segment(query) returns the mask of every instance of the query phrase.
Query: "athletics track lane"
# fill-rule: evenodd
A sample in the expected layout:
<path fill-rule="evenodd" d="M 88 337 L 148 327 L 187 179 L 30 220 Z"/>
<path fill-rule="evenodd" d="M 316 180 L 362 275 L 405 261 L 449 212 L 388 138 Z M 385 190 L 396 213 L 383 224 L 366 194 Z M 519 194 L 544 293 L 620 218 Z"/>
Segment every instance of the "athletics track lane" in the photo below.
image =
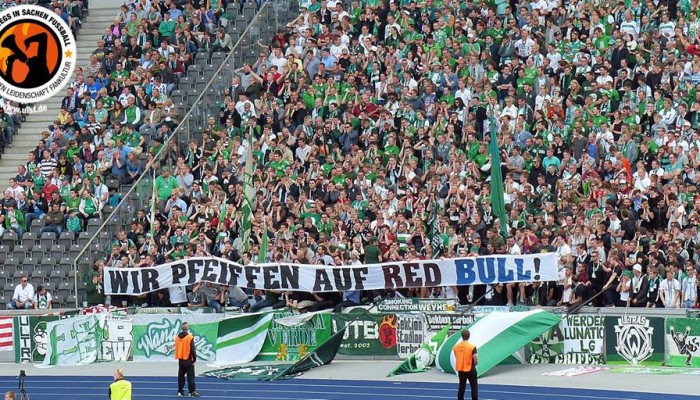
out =
<path fill-rule="evenodd" d="M 227 381 L 206 377 L 197 377 L 198 392 L 202 395 L 201 399 L 281 400 L 372 400 L 440 399 L 449 400 L 455 399 L 456 384 L 442 383 L 297 379 L 272 382 L 244 381 Z M 668 398 L 675 400 L 700 400 L 700 396 L 668 395 L 604 390 L 587 390 L 483 384 L 480 388 L 480 400 L 581 400 L 585 399 L 598 400 L 654 400 Z M 111 381 L 111 377 L 66 376 L 31 376 L 31 368 L 25 382 L 30 400 L 90 400 L 107 399 L 107 388 Z M 133 400 L 152 400 L 176 398 L 176 377 L 145 377 L 127 377 L 134 385 Z M 2 376 L 0 380 L 0 391 L 17 390 L 18 381 L 16 377 Z"/>

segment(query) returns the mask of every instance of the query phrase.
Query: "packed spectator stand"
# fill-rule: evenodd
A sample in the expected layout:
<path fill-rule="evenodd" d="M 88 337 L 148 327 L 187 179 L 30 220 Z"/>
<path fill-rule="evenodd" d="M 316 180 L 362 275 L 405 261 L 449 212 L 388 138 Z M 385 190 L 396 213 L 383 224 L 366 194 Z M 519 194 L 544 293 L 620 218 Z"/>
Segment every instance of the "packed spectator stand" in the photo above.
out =
<path fill-rule="evenodd" d="M 282 22 L 297 6 L 262 4 L 228 4 L 212 26 L 201 27 L 203 47 L 190 51 L 197 31 L 178 22 L 171 33 L 185 30 L 177 47 L 160 42 L 156 53 L 167 59 L 161 75 L 138 69 L 153 61 L 121 53 L 133 70 L 98 77 L 105 85 L 108 119 L 126 126 L 97 127 L 87 112 L 94 144 L 104 146 L 89 170 L 78 146 L 64 165 L 90 178 L 102 197 L 104 219 L 86 218 L 69 253 L 82 272 L 89 304 L 106 300 L 99 291 L 102 267 L 146 267 L 190 256 L 214 255 L 245 263 L 280 261 L 338 265 L 438 257 L 557 252 L 562 275 L 556 283 L 435 288 L 385 293 L 265 293 L 203 285 L 187 288 L 187 296 L 166 290 L 143 298 L 110 299 L 137 305 L 234 305 L 253 310 L 266 306 L 312 309 L 335 308 L 370 301 L 378 296 L 459 297 L 461 303 L 566 305 L 593 297 L 597 306 L 697 307 L 696 269 L 700 258 L 700 243 L 696 169 L 700 164 L 700 105 L 697 88 L 700 82 L 698 1 L 545 2 L 347 1 L 300 1 L 298 16 L 280 31 L 270 29 L 271 13 Z M 495 132 L 499 146 L 508 232 L 503 232 L 489 199 L 491 159 L 487 144 Z M 242 243 L 245 164 L 250 156 L 254 161 L 255 208 L 250 243 Z M 253 13 L 259 5 L 265 23 L 245 26 L 244 12 Z M 118 30 L 133 29 L 131 5 L 127 5 Z M 128 158 L 126 171 L 116 170 L 111 158 Z M 76 201 L 63 185 L 58 195 L 66 204 Z M 267 254 L 258 254 L 265 234 L 269 242 Z M 56 141 L 56 129 L 48 133 L 49 149 Z M 132 79 L 153 81 L 130 89 Z M 238 44 L 229 58 L 218 52 Z"/>
<path fill-rule="evenodd" d="M 4 195 L 1 221 L 2 239 L 0 246 L 0 283 L 4 284 L 0 305 L 8 304 L 24 276 L 35 292 L 42 286 L 52 294 L 53 306 L 74 306 L 86 298 L 86 289 L 90 280 L 83 272 L 75 273 L 77 263 L 85 271 L 104 255 L 92 237 L 107 237 L 102 225 L 116 208 L 122 196 L 150 165 L 149 160 L 157 151 L 158 142 L 164 143 L 199 97 L 179 96 L 182 92 L 191 94 L 213 86 L 211 80 L 250 23 L 257 22 L 256 39 L 272 38 L 277 18 L 270 9 L 258 17 L 255 4 L 233 4 L 228 7 L 193 8 L 193 4 L 178 5 L 174 10 L 167 2 L 142 1 L 126 4 L 115 16 L 114 22 L 95 45 L 89 63 L 77 66 L 74 80 L 67 86 L 54 124 L 45 128 L 37 138 L 38 146 L 28 156 L 27 162 L 17 166 L 17 176 L 11 179 Z M 11 142 L 25 116 L 18 105 L 3 100 L 4 114 L 0 114 L 1 143 L 4 151 L 11 151 Z M 87 3 L 78 1 L 59 3 L 41 4 L 62 13 L 77 36 L 83 16 L 89 20 Z M 209 94 L 219 98 L 224 92 L 212 89 Z M 19 3 L 5 1 L 1 8 L 11 7 Z M 176 18 L 167 19 L 166 14 L 177 14 Z M 37 135 L 24 129 L 22 135 Z M 83 251 L 93 242 L 91 251 Z M 25 1 L 20 4 L 37 4 Z"/>

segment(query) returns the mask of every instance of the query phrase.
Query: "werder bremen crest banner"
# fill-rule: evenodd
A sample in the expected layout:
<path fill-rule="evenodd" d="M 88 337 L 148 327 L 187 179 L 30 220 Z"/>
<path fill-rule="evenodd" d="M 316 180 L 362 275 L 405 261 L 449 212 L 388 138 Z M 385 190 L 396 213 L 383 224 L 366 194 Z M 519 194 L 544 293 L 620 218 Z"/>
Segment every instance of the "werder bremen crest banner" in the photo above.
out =
<path fill-rule="evenodd" d="M 133 318 L 133 338 L 134 342 L 133 361 L 172 361 L 174 357 L 174 338 L 180 331 L 182 323 L 187 321 L 193 336 L 198 359 L 204 361 L 214 361 L 216 357 L 216 346 L 218 335 L 218 321 L 222 314 L 197 314 L 187 315 L 179 314 L 163 315 L 135 314 Z"/>
<path fill-rule="evenodd" d="M 614 364 L 647 365 L 661 365 L 664 360 L 664 319 L 655 317 L 631 316 L 610 317 L 609 315 L 605 320 L 606 362 Z"/>
<path fill-rule="evenodd" d="M 696 367 L 700 366 L 700 319 L 694 318 L 667 318 L 665 328 L 666 344 L 668 351 L 668 359 L 667 366 L 671 366 Z"/>

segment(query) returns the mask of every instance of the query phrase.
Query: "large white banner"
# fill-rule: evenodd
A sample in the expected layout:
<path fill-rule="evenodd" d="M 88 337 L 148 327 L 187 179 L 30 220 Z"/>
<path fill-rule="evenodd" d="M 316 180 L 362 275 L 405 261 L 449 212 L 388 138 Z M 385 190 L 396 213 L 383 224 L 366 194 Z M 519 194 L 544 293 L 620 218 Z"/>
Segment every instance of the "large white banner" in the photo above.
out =
<path fill-rule="evenodd" d="M 132 343 L 132 325 L 131 316 L 115 314 L 95 314 L 75 317 L 49 322 L 46 329 L 49 337 L 46 356 L 43 362 L 44 366 L 62 365 L 67 366 L 88 364 L 96 362 L 127 361 L 131 357 Z"/>
<path fill-rule="evenodd" d="M 332 292 L 350 290 L 365 290 L 411 288 L 556 280 L 558 276 L 558 266 L 556 253 L 518 256 L 504 255 L 451 259 L 429 260 L 349 266 L 330 266 L 280 263 L 270 263 L 244 266 L 228 260 L 214 257 L 195 257 L 148 268 L 105 268 L 104 288 L 107 295 L 137 295 L 171 287 L 192 285 L 200 280 L 252 289 L 279 289 L 289 291 L 320 292 Z"/>

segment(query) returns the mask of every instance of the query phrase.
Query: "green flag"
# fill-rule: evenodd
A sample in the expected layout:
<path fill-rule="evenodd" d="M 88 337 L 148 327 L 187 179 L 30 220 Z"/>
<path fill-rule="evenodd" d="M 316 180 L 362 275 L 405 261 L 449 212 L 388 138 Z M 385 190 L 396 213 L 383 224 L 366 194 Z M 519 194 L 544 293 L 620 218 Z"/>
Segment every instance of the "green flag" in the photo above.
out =
<path fill-rule="evenodd" d="M 443 246 L 442 235 L 440 229 L 440 207 L 436 201 L 432 215 L 432 220 L 430 224 L 430 244 L 432 252 L 432 258 L 438 258 Z"/>
<path fill-rule="evenodd" d="M 451 327 L 449 323 L 437 333 L 429 340 L 423 344 L 421 348 L 412 354 L 402 363 L 389 373 L 388 376 L 398 375 L 402 374 L 422 372 L 430 370 L 435 360 L 438 350 L 449 334 Z"/>
<path fill-rule="evenodd" d="M 272 381 L 291 378 L 302 374 L 313 368 L 328 364 L 333 361 L 338 352 L 346 328 L 343 327 L 313 351 L 307 354 L 296 362 L 292 364 L 287 363 L 283 363 L 243 366 L 233 367 L 220 369 L 207 372 L 201 375 L 228 380 L 253 380 Z"/>
<path fill-rule="evenodd" d="M 157 200 L 158 202 L 157 192 L 156 177 L 155 170 L 154 168 L 153 177 L 153 183 L 151 205 L 151 214 L 150 233 L 150 237 L 155 241 L 155 225 L 154 223 L 156 219 L 157 207 Z"/>
<path fill-rule="evenodd" d="M 252 220 L 254 213 L 253 204 L 253 200 L 255 196 L 255 190 L 253 186 L 253 175 L 254 171 L 253 160 L 253 130 L 251 126 L 249 131 L 248 144 L 245 163 L 243 193 L 244 196 L 242 208 L 242 216 L 241 227 L 243 250 L 248 252 L 250 245 L 250 238 L 252 230 Z"/>
<path fill-rule="evenodd" d="M 258 258 L 258 263 L 262 263 L 266 262 L 266 258 L 268 251 L 268 246 L 269 238 L 267 228 L 267 223 L 265 222 L 262 235 L 261 242 L 259 249 Z"/>
<path fill-rule="evenodd" d="M 505 239 L 508 235 L 504 197 L 504 188 L 501 169 L 500 151 L 498 144 L 495 120 L 493 114 L 490 121 L 491 123 L 491 135 L 489 149 L 490 147 L 491 164 L 490 198 L 493 212 L 500 220 L 500 225 L 501 233 Z"/>

